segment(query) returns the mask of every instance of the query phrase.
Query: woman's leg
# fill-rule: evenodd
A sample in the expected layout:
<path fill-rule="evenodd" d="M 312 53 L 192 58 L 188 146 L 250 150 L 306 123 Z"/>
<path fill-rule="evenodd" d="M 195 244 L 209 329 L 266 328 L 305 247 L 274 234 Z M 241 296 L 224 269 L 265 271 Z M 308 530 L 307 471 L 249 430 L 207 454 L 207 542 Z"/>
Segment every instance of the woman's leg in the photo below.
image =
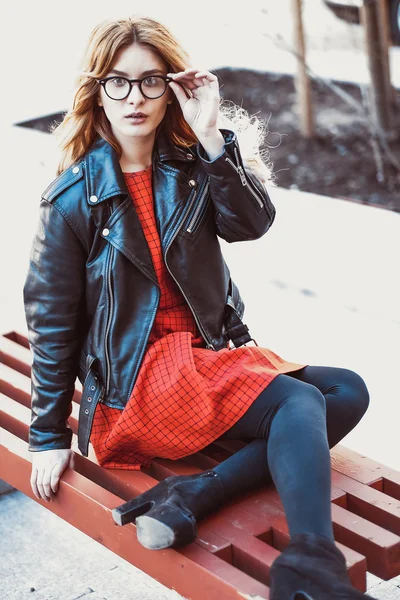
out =
<path fill-rule="evenodd" d="M 263 459 L 265 469 L 266 463 L 283 504 L 291 537 L 297 533 L 309 532 L 324 536 L 333 540 L 331 517 L 331 482 L 329 449 L 327 440 L 325 399 L 321 392 L 314 386 L 285 375 L 278 375 L 259 396 L 246 413 L 223 437 L 223 439 L 238 439 L 252 437 L 267 441 L 266 454 Z M 231 493 L 241 480 L 243 484 L 252 483 L 252 479 L 262 467 L 256 464 L 256 455 L 264 448 L 253 443 L 213 469 L 222 479 L 224 489 Z M 248 464 L 249 456 L 253 461 Z"/>
<path fill-rule="evenodd" d="M 316 366 L 308 366 L 300 370 L 288 374 L 292 377 L 313 385 L 318 388 L 325 397 L 326 405 L 327 427 L 329 448 L 332 448 L 348 434 L 359 422 L 369 407 L 369 392 L 363 379 L 356 373 L 348 369 L 334 367 Z"/>
<path fill-rule="evenodd" d="M 315 386 L 325 396 L 328 443 L 329 449 L 333 447 L 347 435 L 358 423 L 368 408 L 369 396 L 367 388 L 362 378 L 356 373 L 347 369 L 333 367 L 315 366 L 308 366 L 300 370 L 289 373 L 287 375 Z M 221 474 L 224 480 L 227 496 L 231 497 L 239 493 L 271 483 L 272 479 L 268 466 L 267 455 L 267 448 L 268 442 L 264 439 L 258 439 L 251 442 L 216 468 Z M 273 402 L 267 411 L 260 410 L 253 416 L 261 423 L 271 416 L 274 404 Z M 240 422 L 235 426 L 219 439 L 240 439 L 240 432 L 237 428 L 241 426 Z M 279 403 L 279 397 L 275 400 Z"/>
<path fill-rule="evenodd" d="M 326 425 L 326 399 L 316 385 L 332 396 L 331 415 L 334 406 L 341 406 L 335 400 L 343 400 L 341 394 L 353 386 L 357 376 L 353 377 L 352 384 L 334 389 L 338 382 L 339 369 L 329 368 L 327 373 L 332 379 L 327 383 L 321 367 L 309 367 L 297 373 L 297 377 L 286 375 L 278 375 L 260 395 L 245 414 L 221 439 L 233 439 L 256 438 L 253 442 L 210 471 L 191 476 L 180 476 L 168 478 L 150 490 L 116 509 L 114 517 L 119 524 L 136 520 L 139 533 L 143 529 L 140 541 L 147 547 L 155 548 L 168 547 L 177 543 L 190 541 L 196 534 L 195 522 L 230 496 L 266 482 L 272 477 L 282 499 L 291 535 L 306 535 L 333 539 L 330 515 L 330 464 Z M 340 419 L 334 420 L 335 425 L 331 440 L 337 440 L 339 435 L 346 435 L 360 417 L 356 420 L 353 410 L 352 424 L 339 431 Z M 359 379 L 357 383 L 366 408 L 365 393 Z M 170 515 L 164 514 L 164 503 L 168 497 Z M 314 385 L 304 380 L 313 377 Z M 150 511 L 150 499 L 154 504 Z"/>
<path fill-rule="evenodd" d="M 308 367 L 297 373 L 297 377 L 278 376 L 257 399 L 244 416 L 223 438 L 247 437 L 253 428 L 256 435 L 265 437 L 254 441 L 241 451 L 215 468 L 231 493 L 243 475 L 245 483 L 251 483 L 257 478 L 257 464 L 260 471 L 265 467 L 265 454 L 271 475 L 282 500 L 289 527 L 291 542 L 270 568 L 270 600 L 280 600 L 297 597 L 299 591 L 309 592 L 312 597 L 321 600 L 345 597 L 351 599 L 372 598 L 354 589 L 348 577 L 345 558 L 334 544 L 330 510 L 330 468 L 328 438 L 332 447 L 358 423 L 368 406 L 369 398 L 364 382 L 354 373 L 347 370 L 318 367 Z M 300 388 L 292 385 L 296 381 L 303 384 Z M 268 389 L 275 394 L 275 399 L 267 394 Z M 231 466 L 236 467 L 235 473 L 231 470 Z M 327 412 L 328 403 L 330 407 L 329 416 Z M 327 433 L 325 415 L 328 421 Z"/>

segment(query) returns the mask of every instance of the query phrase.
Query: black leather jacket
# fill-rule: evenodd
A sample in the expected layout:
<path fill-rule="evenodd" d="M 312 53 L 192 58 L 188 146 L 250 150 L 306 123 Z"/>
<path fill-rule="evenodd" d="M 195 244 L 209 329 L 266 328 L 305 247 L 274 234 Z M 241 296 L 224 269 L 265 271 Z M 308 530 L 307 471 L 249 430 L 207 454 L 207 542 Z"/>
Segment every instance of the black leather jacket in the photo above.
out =
<path fill-rule="evenodd" d="M 33 451 L 70 447 L 72 435 L 67 420 L 71 413 L 74 388 L 77 375 L 83 386 L 79 417 L 78 444 L 80 450 L 86 457 L 95 407 L 99 401 L 111 407 L 124 409 L 135 383 L 158 306 L 160 291 L 147 244 L 139 220 L 128 192 L 116 153 L 107 141 L 99 136 L 83 158 L 60 174 L 43 193 L 40 206 L 40 221 L 32 248 L 30 264 L 24 287 L 24 299 L 29 341 L 33 355 L 32 376 L 32 409 L 28 448 Z M 247 329 L 241 322 L 244 306 L 221 252 L 218 236 L 230 242 L 260 238 L 269 228 L 275 218 L 275 211 L 264 186 L 243 164 L 235 133 L 221 128 L 225 143 L 222 154 L 210 162 L 200 143 L 187 149 L 173 145 L 161 131 L 154 144 L 152 177 L 156 219 L 166 266 L 189 304 L 207 347 L 216 351 L 227 346 L 231 337 L 237 346 L 250 340 Z"/>

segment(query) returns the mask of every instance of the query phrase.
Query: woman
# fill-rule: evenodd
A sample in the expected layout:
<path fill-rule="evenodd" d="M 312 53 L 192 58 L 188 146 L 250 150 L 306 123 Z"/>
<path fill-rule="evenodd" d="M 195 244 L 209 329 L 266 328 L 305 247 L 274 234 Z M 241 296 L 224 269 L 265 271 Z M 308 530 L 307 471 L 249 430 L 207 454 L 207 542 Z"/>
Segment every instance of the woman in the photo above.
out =
<path fill-rule="evenodd" d="M 71 431 L 67 424 L 77 374 L 83 385 L 78 434 L 79 449 L 86 457 L 90 438 L 99 463 L 108 468 L 138 469 L 149 466 L 154 456 L 176 459 L 195 453 L 217 439 L 251 439 L 248 445 L 212 470 L 196 475 L 169 478 L 113 512 L 117 523 L 136 521 L 138 539 L 146 548 L 159 549 L 190 542 L 196 537 L 196 521 L 236 494 L 273 481 L 283 502 L 292 542 L 275 563 L 271 573 L 271 598 L 290 598 L 298 589 L 320 598 L 364 596 L 350 586 L 343 556 L 334 545 L 330 509 L 330 448 L 358 423 L 368 406 L 368 392 L 362 379 L 350 370 L 289 363 L 268 349 L 247 345 L 252 339 L 241 319 L 245 308 L 220 251 L 218 236 L 230 242 L 260 238 L 271 226 L 276 214 L 265 187 L 269 172 L 259 153 L 261 122 L 247 119 L 241 109 L 233 114 L 222 109 L 216 75 L 190 67 L 188 57 L 167 29 L 152 19 L 136 16 L 129 19 L 102 22 L 91 34 L 72 108 L 54 132 L 61 138 L 62 155 L 58 175 L 42 195 L 39 224 L 23 294 L 32 353 L 32 419 L 29 435 L 32 464 L 31 487 L 38 498 L 50 500 L 67 465 L 72 466 Z M 256 146 L 244 159 L 234 128 L 241 132 L 242 146 L 253 135 Z M 285 570 L 307 553 L 309 560 L 288 577 Z"/>

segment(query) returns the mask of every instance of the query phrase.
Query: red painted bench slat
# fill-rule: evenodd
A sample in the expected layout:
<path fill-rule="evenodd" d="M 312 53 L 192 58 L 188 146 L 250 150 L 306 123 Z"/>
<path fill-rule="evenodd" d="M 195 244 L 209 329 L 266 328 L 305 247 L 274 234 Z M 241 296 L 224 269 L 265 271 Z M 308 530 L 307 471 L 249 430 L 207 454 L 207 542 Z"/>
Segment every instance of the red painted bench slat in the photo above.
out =
<path fill-rule="evenodd" d="M 220 600 L 250 597 L 264 599 L 268 598 L 269 569 L 274 559 L 289 541 L 287 525 L 280 499 L 273 485 L 245 495 L 218 510 L 200 523 L 196 541 L 180 550 L 148 551 L 137 542 L 133 523 L 119 528 L 111 518 L 111 509 L 151 487 L 159 480 L 173 474 L 187 474 L 210 468 L 241 447 L 243 441 L 213 443 L 201 452 L 179 461 L 156 459 L 146 472 L 104 469 L 98 465 L 92 447 L 87 459 L 75 451 L 75 468 L 64 473 L 57 496 L 49 503 L 37 501 L 164 584 L 195 600 L 206 597 Z M 349 574 L 354 585 L 365 592 L 367 569 L 385 580 L 400 574 L 400 473 L 338 445 L 332 452 L 332 512 L 336 543 L 345 554 Z M 0 387 L 0 477 L 35 500 L 30 485 L 31 456 L 27 444 L 30 415 L 30 354 L 26 337 L 18 332 L 11 332 L 0 338 L 0 356 L 2 363 Z M 72 413 L 69 422 L 73 432 L 73 449 L 77 448 L 76 435 L 81 386 L 77 384 Z"/>

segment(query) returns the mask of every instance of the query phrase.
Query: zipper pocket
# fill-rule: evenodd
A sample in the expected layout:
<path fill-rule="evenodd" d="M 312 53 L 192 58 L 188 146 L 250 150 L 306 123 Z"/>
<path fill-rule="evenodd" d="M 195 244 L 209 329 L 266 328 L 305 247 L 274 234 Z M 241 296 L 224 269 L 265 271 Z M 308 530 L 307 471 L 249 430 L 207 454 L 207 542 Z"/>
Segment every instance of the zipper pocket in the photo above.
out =
<path fill-rule="evenodd" d="M 243 168 L 240 163 L 240 158 L 239 160 L 238 152 L 236 147 L 234 147 L 234 151 L 237 162 L 237 165 L 228 157 L 225 159 L 234 169 L 239 175 L 241 182 L 244 187 L 247 186 L 257 203 L 260 208 L 264 208 L 264 203 L 262 199 L 259 194 L 259 192 L 255 190 L 254 185 L 251 181 L 250 178 L 246 178 L 245 172 Z"/>
<path fill-rule="evenodd" d="M 214 345 L 210 341 L 208 336 L 202 326 L 189 300 L 185 294 L 181 286 L 169 267 L 167 260 L 167 253 L 180 229 L 179 225 L 174 232 L 174 233 L 169 241 L 164 254 L 164 259 L 165 265 L 168 271 L 178 287 L 186 301 L 194 317 L 200 331 L 207 345 L 207 348 L 215 350 Z M 183 216 L 183 221 L 185 221 L 192 205 L 192 203 L 187 213 Z"/>
<path fill-rule="evenodd" d="M 191 218 L 190 219 L 188 224 L 186 228 L 186 232 L 193 234 L 197 228 L 201 220 L 203 213 L 203 209 L 206 205 L 206 199 L 209 186 L 209 181 L 207 180 L 202 192 L 201 196 L 198 201 L 197 205 Z"/>

